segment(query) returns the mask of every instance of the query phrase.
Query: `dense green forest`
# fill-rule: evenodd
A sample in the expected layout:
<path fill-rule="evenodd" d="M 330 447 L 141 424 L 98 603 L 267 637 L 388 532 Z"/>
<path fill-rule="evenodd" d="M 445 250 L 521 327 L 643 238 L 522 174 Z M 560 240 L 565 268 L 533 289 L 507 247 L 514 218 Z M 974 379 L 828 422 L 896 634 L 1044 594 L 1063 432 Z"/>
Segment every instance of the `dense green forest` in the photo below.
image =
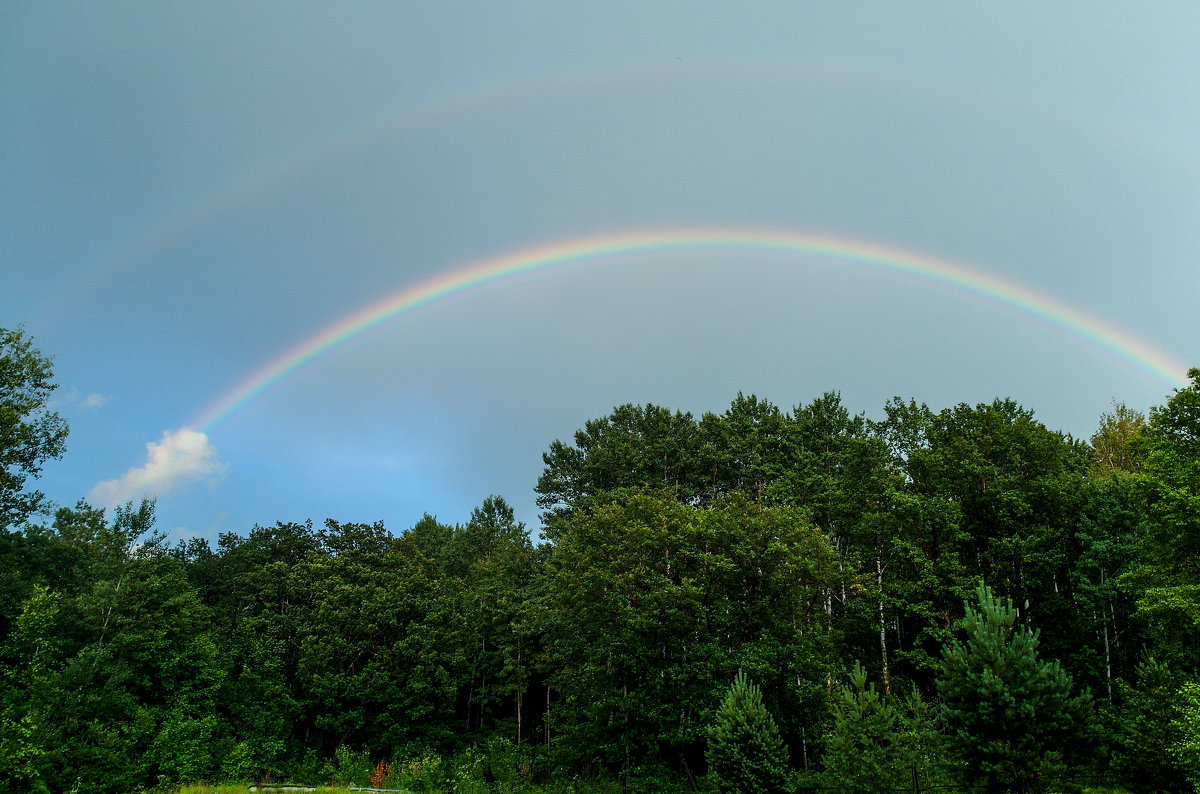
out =
<path fill-rule="evenodd" d="M 722 414 L 693 415 L 653 405 L 623 405 L 548 448 L 536 488 L 544 526 L 531 534 L 500 496 L 486 499 L 462 526 L 427 517 L 395 533 L 380 523 L 284 523 L 173 544 L 154 530 L 154 503 L 129 504 L 107 514 L 84 503 L 54 509 L 32 486 L 45 462 L 64 454 L 67 425 L 46 405 L 54 386 L 50 362 L 21 330 L 0 331 L 0 784 L 0 791 L 128 791 L 199 781 L 358 781 L 383 761 L 393 765 L 389 785 L 448 791 L 578 790 L 785 791 L 798 787 L 867 791 L 961 783 L 993 791 L 1060 789 L 1101 782 L 1133 791 L 1182 791 L 1200 784 L 1200 370 L 1148 415 L 1116 405 L 1087 442 L 1053 430 L 1011 399 L 938 409 L 896 398 L 873 420 L 849 412 L 834 391 L 789 410 L 740 393 Z"/>

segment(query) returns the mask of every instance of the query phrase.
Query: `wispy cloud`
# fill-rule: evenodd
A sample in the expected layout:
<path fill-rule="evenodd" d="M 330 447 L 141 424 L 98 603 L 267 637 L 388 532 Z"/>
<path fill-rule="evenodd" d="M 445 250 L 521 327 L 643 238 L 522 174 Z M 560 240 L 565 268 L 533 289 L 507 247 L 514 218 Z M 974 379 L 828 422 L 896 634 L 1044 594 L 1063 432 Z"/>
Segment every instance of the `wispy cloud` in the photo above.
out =
<path fill-rule="evenodd" d="M 146 443 L 147 457 L 145 464 L 130 469 L 122 477 L 97 484 L 88 495 L 88 500 L 95 505 L 109 507 L 133 499 L 163 496 L 180 485 L 207 477 L 218 477 L 224 473 L 226 466 L 217 459 L 217 451 L 204 433 L 187 428 L 181 428 L 175 431 L 164 431 L 161 441 Z"/>
<path fill-rule="evenodd" d="M 75 387 L 71 387 L 64 391 L 60 391 L 48 401 L 47 406 L 52 410 L 56 410 L 74 407 L 79 407 L 85 409 L 99 409 L 108 403 L 110 399 L 108 395 L 97 393 L 85 394 Z"/>

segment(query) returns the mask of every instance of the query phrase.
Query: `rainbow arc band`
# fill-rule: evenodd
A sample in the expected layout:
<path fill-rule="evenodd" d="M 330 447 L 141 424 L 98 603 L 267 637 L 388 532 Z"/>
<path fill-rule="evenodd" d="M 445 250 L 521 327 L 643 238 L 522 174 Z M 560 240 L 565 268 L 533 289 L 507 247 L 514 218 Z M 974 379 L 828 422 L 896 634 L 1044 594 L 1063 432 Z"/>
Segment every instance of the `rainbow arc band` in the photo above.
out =
<path fill-rule="evenodd" d="M 766 229 L 707 227 L 621 231 L 551 242 L 476 261 L 402 289 L 362 307 L 312 335 L 246 377 L 204 409 L 190 426 L 206 433 L 296 371 L 368 331 L 412 311 L 505 279 L 602 262 L 616 257 L 674 251 L 717 251 L 768 252 L 909 275 L 922 280 L 945 285 L 1035 318 L 1090 343 L 1170 386 L 1184 385 L 1186 366 L 1114 325 L 1091 316 L 1059 300 L 1012 281 L 929 255 L 864 241 L 803 232 Z"/>

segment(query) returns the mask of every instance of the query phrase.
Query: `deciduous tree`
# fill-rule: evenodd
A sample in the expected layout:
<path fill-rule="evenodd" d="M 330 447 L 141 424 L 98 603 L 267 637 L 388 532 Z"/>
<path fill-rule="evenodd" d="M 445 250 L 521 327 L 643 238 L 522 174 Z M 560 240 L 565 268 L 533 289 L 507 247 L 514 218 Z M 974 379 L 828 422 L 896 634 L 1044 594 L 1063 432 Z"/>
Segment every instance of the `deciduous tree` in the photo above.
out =
<path fill-rule="evenodd" d="M 66 422 L 48 407 L 48 401 L 55 388 L 50 360 L 34 348 L 31 340 L 22 329 L 0 329 L 0 529 L 17 526 L 41 507 L 44 495 L 35 490 L 25 490 L 26 479 L 39 476 L 44 461 L 60 457 L 64 450 L 68 430 Z"/>

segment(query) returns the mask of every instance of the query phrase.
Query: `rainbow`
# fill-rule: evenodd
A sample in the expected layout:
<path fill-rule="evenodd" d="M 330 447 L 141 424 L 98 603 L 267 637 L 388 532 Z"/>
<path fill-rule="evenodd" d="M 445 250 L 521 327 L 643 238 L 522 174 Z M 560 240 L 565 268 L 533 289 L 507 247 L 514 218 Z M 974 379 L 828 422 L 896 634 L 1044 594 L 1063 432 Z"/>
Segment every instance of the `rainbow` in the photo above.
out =
<path fill-rule="evenodd" d="M 95 261 L 86 272 L 46 297 L 34 312 L 49 317 L 70 311 L 75 302 L 88 299 L 104 279 L 150 261 L 152 257 L 196 230 L 314 166 L 402 133 L 457 121 L 472 114 L 534 100 L 574 96 L 593 89 L 684 83 L 730 76 L 747 81 L 774 81 L 785 86 L 807 82 L 840 83 L 852 90 L 870 87 L 962 105 L 975 105 L 1043 128 L 1054 124 L 1101 141 L 1149 155 L 1172 168 L 1200 169 L 1193 148 L 1157 136 L 1147 129 L 1110 118 L 1098 118 L 1032 97 L 1008 94 L 982 84 L 966 82 L 943 74 L 835 60 L 806 58 L 799 62 L 753 61 L 650 62 L 619 67 L 591 65 L 568 70 L 491 81 L 426 100 L 414 106 L 388 110 L 363 119 L 321 139 L 302 141 L 280 150 L 254 167 L 233 174 L 194 199 L 146 223 L 108 254 Z"/>
<path fill-rule="evenodd" d="M 1172 386 L 1184 384 L 1185 366 L 1114 325 L 1098 320 L 1061 301 L 1004 279 L 929 255 L 863 241 L 802 232 L 743 228 L 681 228 L 615 232 L 548 243 L 477 261 L 400 290 L 360 308 L 300 342 L 234 386 L 201 412 L 191 426 L 203 432 L 211 429 L 299 369 L 374 328 L 414 310 L 498 281 L 636 254 L 677 251 L 719 251 L 761 252 L 800 256 L 903 274 L 951 287 L 1033 317 L 1083 339 Z"/>

